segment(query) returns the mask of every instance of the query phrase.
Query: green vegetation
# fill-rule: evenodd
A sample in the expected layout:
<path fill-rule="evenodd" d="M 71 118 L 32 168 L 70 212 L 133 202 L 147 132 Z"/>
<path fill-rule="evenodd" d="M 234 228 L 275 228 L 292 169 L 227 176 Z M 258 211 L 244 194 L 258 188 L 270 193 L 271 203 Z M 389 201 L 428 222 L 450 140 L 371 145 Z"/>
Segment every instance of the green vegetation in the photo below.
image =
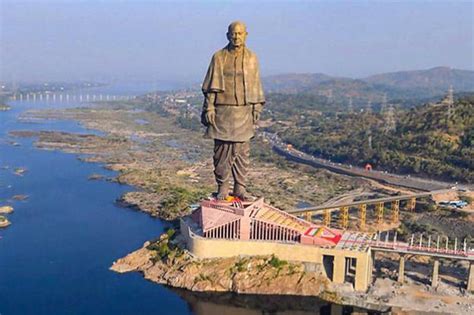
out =
<path fill-rule="evenodd" d="M 172 228 L 169 228 L 166 232 L 166 233 L 168 237 L 168 239 L 172 239 L 175 234 L 176 234 L 176 230 Z"/>
<path fill-rule="evenodd" d="M 315 111 L 308 110 L 306 105 L 301 107 L 300 116 L 295 115 L 289 116 L 291 124 L 274 124 L 268 131 L 277 131 L 284 141 L 305 152 L 337 162 L 362 166 L 369 161 L 376 169 L 399 173 L 407 173 L 442 179 L 470 182 L 474 181 L 474 127 L 474 93 L 455 101 L 453 114 L 448 120 L 447 105 L 438 105 L 428 104 L 409 110 L 398 110 L 394 116 L 397 121 L 396 130 L 385 131 L 386 123 L 383 116 L 379 113 L 339 113 L 332 111 L 324 111 L 325 105 L 315 106 Z M 285 112 L 280 107 L 289 107 L 286 113 L 298 112 L 293 103 L 278 105 L 278 112 Z M 280 114 L 275 115 L 274 120 L 280 119 Z M 369 144 L 369 134 L 371 138 L 371 148 Z"/>
<path fill-rule="evenodd" d="M 206 189 L 194 188 L 186 188 L 186 187 L 170 185 L 171 186 L 162 186 L 161 193 L 163 193 L 163 197 L 160 202 L 160 205 L 162 209 L 169 213 L 173 213 L 180 212 L 187 208 L 189 205 L 197 202 L 208 196 L 210 192 Z"/>
<path fill-rule="evenodd" d="M 202 273 L 199 274 L 199 275 L 194 278 L 194 282 L 195 284 L 202 281 L 207 281 L 212 282 L 212 280 L 210 276 L 209 275 L 205 275 Z"/>
<path fill-rule="evenodd" d="M 246 270 L 246 265 L 248 262 L 248 260 L 244 259 L 239 259 L 241 260 L 237 261 L 231 271 L 236 270 L 238 272 L 242 272 Z"/>
<path fill-rule="evenodd" d="M 305 120 L 303 116 L 308 115 L 315 117 L 321 114 L 322 112 L 327 111 L 343 110 L 342 106 L 333 104 L 327 100 L 326 96 L 321 96 L 309 94 L 284 94 L 274 93 L 266 96 L 267 102 L 265 106 L 265 110 L 262 117 L 264 119 L 271 118 L 276 121 L 295 121 L 301 119 Z"/>
<path fill-rule="evenodd" d="M 273 255 L 272 255 L 268 262 L 269 264 L 270 265 L 275 268 L 280 269 L 284 266 L 288 264 L 288 262 L 284 260 L 281 260 L 277 257 Z"/>
<path fill-rule="evenodd" d="M 200 122 L 195 116 L 186 115 L 182 116 L 180 115 L 176 117 L 176 124 L 182 128 L 187 129 L 194 131 L 201 131 L 203 127 L 202 126 Z"/>
<path fill-rule="evenodd" d="M 280 155 L 274 152 L 269 144 L 262 142 L 259 138 L 255 138 L 251 146 L 251 151 L 250 156 L 254 159 L 266 163 L 274 163 L 279 169 L 286 170 L 289 168 L 295 166 L 291 166 L 290 162 Z"/>
<path fill-rule="evenodd" d="M 173 241 L 176 235 L 176 231 L 172 228 L 170 228 L 163 234 L 159 238 L 152 241 L 146 248 L 149 250 L 156 252 L 156 256 L 153 257 L 152 260 L 154 263 L 161 260 L 168 258 L 169 255 L 179 256 L 182 254 L 182 250 L 178 246 L 173 243 Z"/>

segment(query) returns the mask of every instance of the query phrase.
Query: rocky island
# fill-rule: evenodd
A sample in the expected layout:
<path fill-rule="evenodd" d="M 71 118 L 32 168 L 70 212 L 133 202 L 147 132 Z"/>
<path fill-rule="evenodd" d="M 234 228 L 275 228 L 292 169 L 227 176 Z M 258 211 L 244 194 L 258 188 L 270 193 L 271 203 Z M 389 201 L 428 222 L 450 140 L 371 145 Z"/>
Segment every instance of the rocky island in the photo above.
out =
<path fill-rule="evenodd" d="M 0 228 L 3 228 L 9 226 L 11 224 L 9 220 L 3 216 L 0 216 Z"/>
<path fill-rule="evenodd" d="M 14 208 L 10 206 L 0 206 L 0 214 L 8 214 L 13 212 Z"/>
<path fill-rule="evenodd" d="M 0 224 L 0 228 L 4 228 L 10 225 L 11 223 L 5 216 L 1 215 L 2 214 L 9 214 L 13 212 L 14 208 L 10 206 L 0 206 Z"/>

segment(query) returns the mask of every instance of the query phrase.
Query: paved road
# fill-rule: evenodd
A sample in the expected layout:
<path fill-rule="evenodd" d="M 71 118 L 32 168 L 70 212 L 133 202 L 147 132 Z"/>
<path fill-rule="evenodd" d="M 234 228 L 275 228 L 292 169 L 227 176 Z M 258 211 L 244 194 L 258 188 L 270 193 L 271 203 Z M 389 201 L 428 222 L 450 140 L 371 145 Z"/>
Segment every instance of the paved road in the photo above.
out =
<path fill-rule="evenodd" d="M 320 168 L 325 168 L 334 172 L 347 175 L 369 178 L 386 184 L 394 185 L 424 191 L 430 191 L 444 189 L 456 186 L 459 188 L 464 188 L 464 186 L 457 185 L 453 183 L 444 182 L 432 180 L 428 180 L 409 176 L 404 176 L 378 171 L 367 171 L 363 168 L 344 165 L 339 163 L 334 163 L 330 161 L 315 157 L 297 150 L 293 148 L 289 149 L 287 144 L 282 141 L 277 135 L 265 132 L 260 134 L 270 142 L 274 151 L 290 160 L 315 167 Z"/>

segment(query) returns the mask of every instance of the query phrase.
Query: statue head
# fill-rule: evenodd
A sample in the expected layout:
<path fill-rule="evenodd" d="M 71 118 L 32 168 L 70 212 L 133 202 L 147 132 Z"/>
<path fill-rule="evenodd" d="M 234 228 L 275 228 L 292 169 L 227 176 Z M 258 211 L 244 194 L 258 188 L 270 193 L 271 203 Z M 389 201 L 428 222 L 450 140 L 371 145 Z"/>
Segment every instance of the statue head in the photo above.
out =
<path fill-rule="evenodd" d="M 231 23 L 228 27 L 227 38 L 229 40 L 229 44 L 234 48 L 239 48 L 245 45 L 245 41 L 248 33 L 247 33 L 245 24 L 244 23 L 239 21 L 236 21 Z"/>

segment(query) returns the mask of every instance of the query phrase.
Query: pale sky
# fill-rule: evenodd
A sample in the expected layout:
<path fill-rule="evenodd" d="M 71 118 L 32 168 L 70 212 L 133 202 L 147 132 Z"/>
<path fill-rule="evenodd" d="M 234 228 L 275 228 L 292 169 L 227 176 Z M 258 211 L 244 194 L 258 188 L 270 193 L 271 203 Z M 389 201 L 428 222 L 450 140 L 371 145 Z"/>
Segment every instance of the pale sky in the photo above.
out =
<path fill-rule="evenodd" d="M 318 72 L 339 76 L 360 77 L 383 72 L 420 69 L 442 66 L 473 70 L 474 14 L 472 2 L 448 1 L 267 1 L 256 3 L 249 1 L 54 1 L 22 1 L 0 0 L 0 79 L 23 81 L 62 80 L 102 80 L 135 78 L 146 81 L 159 80 L 198 82 L 202 80 L 212 53 L 227 44 L 225 36 L 227 25 L 234 20 L 241 20 L 247 23 L 249 35 L 247 44 L 259 57 L 263 75 L 293 72 Z"/>

